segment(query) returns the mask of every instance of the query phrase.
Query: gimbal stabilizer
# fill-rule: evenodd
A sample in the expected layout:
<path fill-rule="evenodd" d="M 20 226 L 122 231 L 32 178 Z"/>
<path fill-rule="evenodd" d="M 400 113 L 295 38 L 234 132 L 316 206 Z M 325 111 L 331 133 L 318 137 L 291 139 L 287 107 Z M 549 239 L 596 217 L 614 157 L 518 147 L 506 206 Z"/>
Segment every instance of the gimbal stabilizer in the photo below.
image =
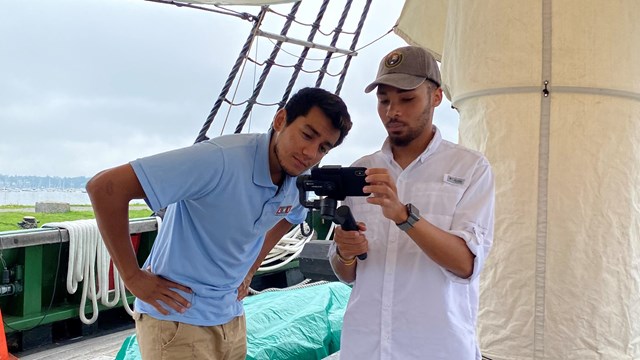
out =
<path fill-rule="evenodd" d="M 364 172 L 367 168 L 357 167 L 324 166 L 320 168 L 313 168 L 310 175 L 302 175 L 297 178 L 296 185 L 299 191 L 300 203 L 305 207 L 311 209 L 319 209 L 322 218 L 333 222 L 340 225 L 345 230 L 358 230 L 357 224 L 348 206 L 344 205 L 337 207 L 337 201 L 343 200 L 348 196 L 368 196 L 369 194 L 363 192 L 362 188 L 366 185 Z M 315 200 L 307 200 L 307 191 L 312 191 L 322 198 Z M 357 255 L 360 260 L 366 259 L 367 253 Z"/>

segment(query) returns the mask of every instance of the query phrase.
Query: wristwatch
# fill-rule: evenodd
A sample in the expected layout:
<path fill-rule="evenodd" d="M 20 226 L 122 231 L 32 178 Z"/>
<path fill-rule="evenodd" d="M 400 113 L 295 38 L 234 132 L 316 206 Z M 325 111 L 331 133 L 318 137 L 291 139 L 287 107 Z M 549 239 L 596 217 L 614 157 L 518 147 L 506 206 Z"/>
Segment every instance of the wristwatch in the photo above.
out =
<path fill-rule="evenodd" d="M 406 206 L 408 216 L 407 220 L 401 223 L 397 224 L 396 224 L 401 230 L 406 232 L 407 231 L 412 228 L 413 228 L 414 225 L 420 218 L 419 210 L 413 205 L 409 202 Z"/>

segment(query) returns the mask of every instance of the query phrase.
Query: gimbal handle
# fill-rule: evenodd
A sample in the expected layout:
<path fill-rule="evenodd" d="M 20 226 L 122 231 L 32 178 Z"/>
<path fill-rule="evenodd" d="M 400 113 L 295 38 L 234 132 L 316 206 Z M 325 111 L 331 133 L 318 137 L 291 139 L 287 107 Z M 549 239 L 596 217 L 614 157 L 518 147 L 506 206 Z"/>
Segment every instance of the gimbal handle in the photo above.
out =
<path fill-rule="evenodd" d="M 336 209 L 335 215 L 333 221 L 337 224 L 341 225 L 343 230 L 352 231 L 358 230 L 357 224 L 351 212 L 349 206 L 343 205 Z M 364 260 L 368 257 L 366 251 L 365 253 L 358 255 L 358 259 Z"/>

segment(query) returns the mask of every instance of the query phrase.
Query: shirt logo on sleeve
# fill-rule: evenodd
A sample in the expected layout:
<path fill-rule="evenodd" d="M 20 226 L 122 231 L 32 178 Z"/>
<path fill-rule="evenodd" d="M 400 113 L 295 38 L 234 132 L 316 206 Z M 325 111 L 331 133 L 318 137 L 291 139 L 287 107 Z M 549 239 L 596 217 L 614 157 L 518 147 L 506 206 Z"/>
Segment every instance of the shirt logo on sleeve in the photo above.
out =
<path fill-rule="evenodd" d="M 276 214 L 277 215 L 285 215 L 289 213 L 291 211 L 292 207 L 293 206 L 281 206 L 277 209 Z"/>
<path fill-rule="evenodd" d="M 464 185 L 466 179 L 458 177 L 453 176 L 449 174 L 445 174 L 444 178 L 444 182 L 454 185 Z"/>

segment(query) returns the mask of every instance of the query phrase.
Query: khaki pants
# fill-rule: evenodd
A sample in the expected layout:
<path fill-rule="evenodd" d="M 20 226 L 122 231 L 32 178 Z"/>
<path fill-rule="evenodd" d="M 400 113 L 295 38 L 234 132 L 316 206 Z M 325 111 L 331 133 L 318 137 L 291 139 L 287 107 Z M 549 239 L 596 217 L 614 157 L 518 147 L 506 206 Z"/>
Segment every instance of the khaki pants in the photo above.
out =
<path fill-rule="evenodd" d="M 244 360 L 246 356 L 246 327 L 244 315 L 235 318 L 226 324 L 213 326 L 196 326 L 178 322 L 158 320 L 146 314 L 133 313 L 136 321 L 136 333 L 142 359 L 147 360 L 176 360 L 180 359 L 233 360 Z"/>

